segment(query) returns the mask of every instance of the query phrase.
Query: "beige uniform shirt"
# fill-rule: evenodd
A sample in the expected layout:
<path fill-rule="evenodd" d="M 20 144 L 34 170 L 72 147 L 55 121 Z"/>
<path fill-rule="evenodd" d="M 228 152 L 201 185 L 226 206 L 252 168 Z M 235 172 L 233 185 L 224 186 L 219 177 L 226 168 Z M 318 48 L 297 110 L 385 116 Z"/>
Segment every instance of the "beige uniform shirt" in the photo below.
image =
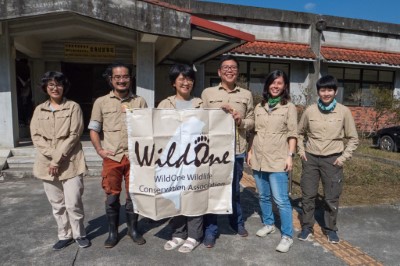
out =
<path fill-rule="evenodd" d="M 338 153 L 343 153 L 338 159 L 342 162 L 351 158 L 353 151 L 358 147 L 358 136 L 353 117 L 350 110 L 346 107 L 339 103 L 338 102 L 335 108 L 331 113 L 322 113 L 319 109 L 317 104 L 312 105 L 306 109 L 302 116 L 298 127 L 299 129 L 298 151 L 300 155 L 305 154 L 305 151 L 314 155 L 326 156 Z M 344 139 L 349 139 L 345 147 Z M 303 145 L 306 138 L 305 146 Z"/>
<path fill-rule="evenodd" d="M 58 179 L 63 180 L 71 178 L 86 172 L 86 165 L 80 139 L 84 127 L 82 111 L 79 104 L 64 98 L 59 110 L 51 111 L 49 100 L 37 106 L 33 115 L 30 126 L 31 135 L 33 143 L 37 150 L 34 166 L 34 175 L 38 178 L 46 180 L 54 180 L 54 178 L 48 174 L 49 166 L 59 166 L 59 172 Z M 65 158 L 61 160 L 63 155 Z"/>
<path fill-rule="evenodd" d="M 289 151 L 288 138 L 297 138 L 297 108 L 290 102 L 285 105 L 278 104 L 273 108 L 270 109 L 268 105 L 262 106 L 260 102 L 255 108 L 255 133 L 252 146 L 251 166 L 254 170 L 268 172 L 284 172 L 287 157 Z"/>
<path fill-rule="evenodd" d="M 176 109 L 176 96 L 174 95 L 175 96 L 171 96 L 161 101 L 157 107 L 157 108 L 166 109 Z M 199 98 L 195 97 L 191 99 L 192 101 L 192 108 L 201 108 L 203 105 L 203 101 Z"/>
<path fill-rule="evenodd" d="M 236 138 L 236 154 L 241 154 L 246 152 L 247 146 L 246 133 L 254 128 L 254 111 L 253 98 L 251 92 L 237 86 L 230 92 L 226 91 L 220 84 L 218 86 L 207 88 L 203 91 L 201 97 L 204 103 L 204 108 L 220 108 L 223 104 L 228 104 L 237 111 L 239 112 L 242 118 L 242 121 L 239 127 L 237 127 Z"/>
<path fill-rule="evenodd" d="M 128 97 L 124 99 L 117 98 L 112 90 L 109 94 L 98 98 L 94 103 L 91 116 L 91 121 L 96 121 L 102 124 L 102 129 L 104 133 L 103 149 L 112 151 L 116 155 L 107 157 L 115 161 L 120 162 L 124 155 L 128 155 L 128 138 L 126 123 L 126 109 L 139 108 L 146 108 L 147 104 L 143 98 L 139 96 L 130 93 Z"/>

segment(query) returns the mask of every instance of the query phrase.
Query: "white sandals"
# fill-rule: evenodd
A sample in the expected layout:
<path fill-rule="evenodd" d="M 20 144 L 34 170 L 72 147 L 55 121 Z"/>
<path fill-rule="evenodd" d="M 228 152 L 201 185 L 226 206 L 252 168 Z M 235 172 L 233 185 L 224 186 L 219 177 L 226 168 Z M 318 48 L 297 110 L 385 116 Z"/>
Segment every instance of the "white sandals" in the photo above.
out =
<path fill-rule="evenodd" d="M 201 242 L 194 240 L 196 239 L 191 238 L 187 238 L 187 239 L 184 243 L 178 250 L 179 252 L 184 253 L 188 253 L 195 249 L 200 243 Z"/>
<path fill-rule="evenodd" d="M 167 241 L 164 246 L 164 249 L 167 250 L 173 250 L 182 245 L 185 243 L 185 240 L 181 238 L 173 237 L 172 240 Z"/>

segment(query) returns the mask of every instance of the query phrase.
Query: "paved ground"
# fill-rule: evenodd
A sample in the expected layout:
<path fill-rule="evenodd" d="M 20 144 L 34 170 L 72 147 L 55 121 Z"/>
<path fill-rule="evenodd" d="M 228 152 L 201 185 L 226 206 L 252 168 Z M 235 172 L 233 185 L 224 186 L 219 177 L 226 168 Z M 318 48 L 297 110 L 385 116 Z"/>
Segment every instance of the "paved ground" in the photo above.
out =
<path fill-rule="evenodd" d="M 400 205 L 340 208 L 339 233 L 343 240 L 340 245 L 327 244 L 323 235 L 314 242 L 305 243 L 295 239 L 293 248 L 286 254 L 276 253 L 275 248 L 280 239 L 280 234 L 276 233 L 266 238 L 259 238 L 254 234 L 261 225 L 257 212 L 259 211 L 257 199 L 251 189 L 245 188 L 242 193 L 243 204 L 245 212 L 246 226 L 250 233 L 249 237 L 243 238 L 234 234 L 227 225 L 226 217 L 220 216 L 221 234 L 214 249 L 208 249 L 201 245 L 191 254 L 182 254 L 176 251 L 165 251 L 162 246 L 169 237 L 170 231 L 167 220 L 155 222 L 143 217 L 138 224 L 147 241 L 147 245 L 137 246 L 127 237 L 125 223 L 120 226 L 120 242 L 114 249 L 104 249 L 103 243 L 107 235 L 106 219 L 104 215 L 103 195 L 99 178 L 85 178 L 84 202 L 86 217 L 86 229 L 93 245 L 85 249 L 81 249 L 75 244 L 55 253 L 51 248 L 57 239 L 55 222 L 45 195 L 41 181 L 29 179 L 21 181 L 0 183 L 0 208 L 1 218 L 0 265 L 167 265 L 335 265 L 400 265 L 400 253 L 398 249 L 400 234 L 398 223 L 400 216 Z M 294 209 L 295 225 L 298 229 L 297 213 Z M 126 220 L 121 217 L 122 223 Z"/>

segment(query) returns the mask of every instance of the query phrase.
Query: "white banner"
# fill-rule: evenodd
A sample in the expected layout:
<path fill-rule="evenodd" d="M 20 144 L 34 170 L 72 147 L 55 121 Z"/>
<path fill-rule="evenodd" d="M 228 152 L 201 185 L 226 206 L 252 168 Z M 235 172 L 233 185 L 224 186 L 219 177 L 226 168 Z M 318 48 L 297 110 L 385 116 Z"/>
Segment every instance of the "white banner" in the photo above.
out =
<path fill-rule="evenodd" d="M 196 216 L 208 213 L 221 214 L 227 214 L 232 213 L 231 196 L 232 190 L 231 185 L 233 176 L 235 140 L 235 125 L 231 116 L 220 109 L 187 109 L 183 110 L 167 109 L 152 109 L 135 109 L 127 111 L 127 120 L 130 168 L 129 191 L 134 204 L 135 212 L 143 216 L 156 220 L 179 215 Z"/>

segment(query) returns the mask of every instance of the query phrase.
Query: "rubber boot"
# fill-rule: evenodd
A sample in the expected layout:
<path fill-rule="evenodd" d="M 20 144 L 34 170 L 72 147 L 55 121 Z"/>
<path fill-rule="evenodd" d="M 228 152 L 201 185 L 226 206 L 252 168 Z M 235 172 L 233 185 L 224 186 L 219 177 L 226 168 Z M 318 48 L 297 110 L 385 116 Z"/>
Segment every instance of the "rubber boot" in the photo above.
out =
<path fill-rule="evenodd" d="M 133 213 L 131 212 L 127 212 L 126 215 L 127 224 L 128 230 L 128 234 L 135 243 L 139 245 L 142 245 L 146 243 L 146 241 L 140 233 L 138 232 L 137 227 L 138 218 L 138 214 Z"/>
<path fill-rule="evenodd" d="M 118 242 L 118 232 L 119 218 L 119 214 L 107 214 L 108 221 L 109 225 L 109 235 L 104 244 L 105 248 L 113 248 Z"/>

